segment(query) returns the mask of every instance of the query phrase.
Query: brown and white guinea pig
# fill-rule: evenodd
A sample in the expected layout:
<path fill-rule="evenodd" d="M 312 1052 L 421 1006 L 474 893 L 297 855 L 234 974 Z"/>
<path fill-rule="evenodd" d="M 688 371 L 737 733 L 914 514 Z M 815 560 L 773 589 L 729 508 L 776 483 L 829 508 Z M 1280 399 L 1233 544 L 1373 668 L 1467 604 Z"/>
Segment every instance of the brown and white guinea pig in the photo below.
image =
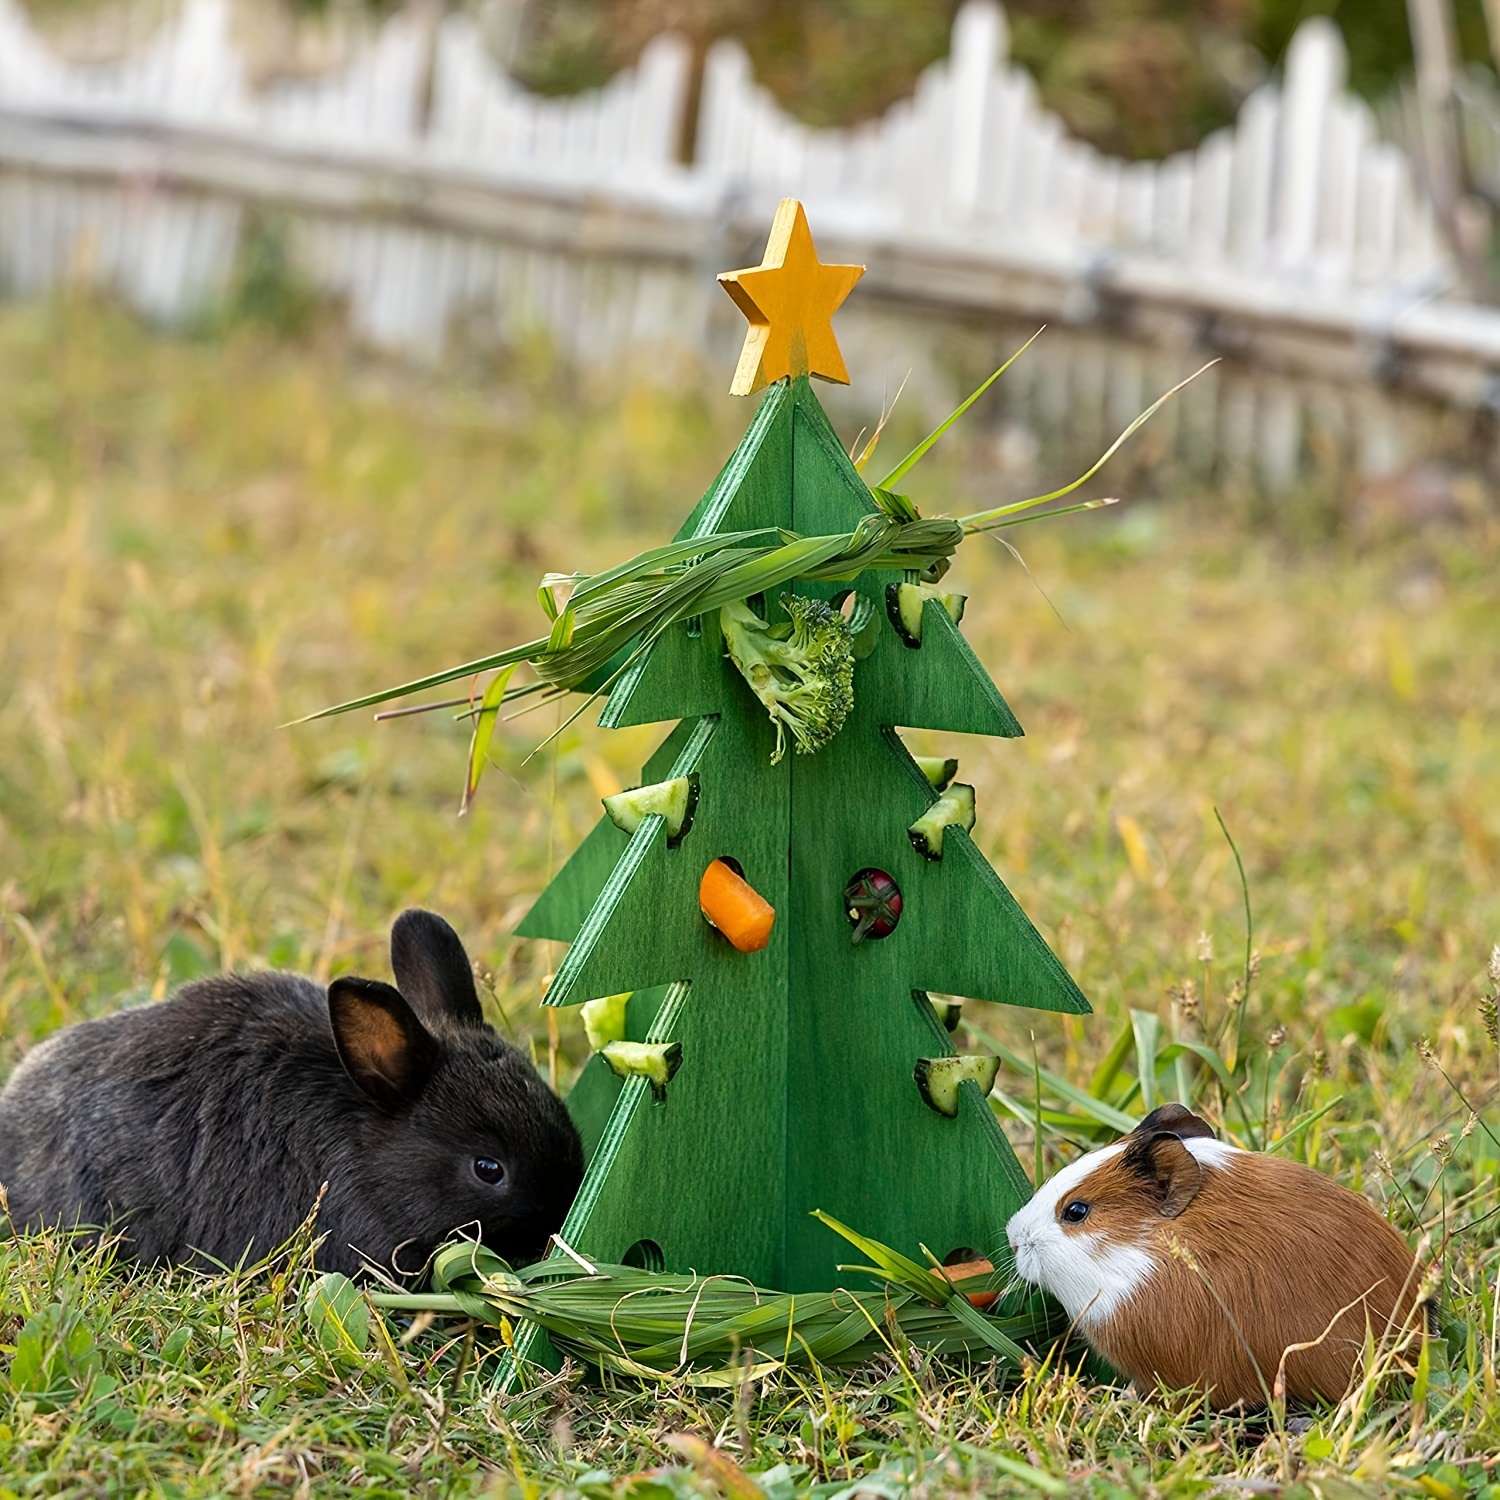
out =
<path fill-rule="evenodd" d="M 1206 1122 L 1178 1103 L 1153 1110 L 1125 1140 L 1086 1155 L 1049 1179 L 1007 1225 L 1018 1275 L 1057 1298 L 1092 1347 L 1140 1388 L 1202 1389 L 1215 1407 L 1262 1407 L 1275 1394 L 1284 1360 L 1284 1395 L 1295 1402 L 1342 1399 L 1358 1373 L 1368 1326 L 1377 1341 L 1423 1321 L 1412 1313 L 1421 1281 L 1410 1247 L 1367 1200 L 1304 1165 L 1219 1142 Z"/>

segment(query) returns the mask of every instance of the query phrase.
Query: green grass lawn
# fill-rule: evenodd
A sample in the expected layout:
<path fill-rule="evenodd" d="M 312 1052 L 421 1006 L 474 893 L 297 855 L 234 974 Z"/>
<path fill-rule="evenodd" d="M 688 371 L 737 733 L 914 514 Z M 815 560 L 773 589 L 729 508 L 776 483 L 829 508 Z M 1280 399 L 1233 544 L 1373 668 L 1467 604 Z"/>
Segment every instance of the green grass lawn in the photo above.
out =
<path fill-rule="evenodd" d="M 1500 1442 L 1495 1323 L 1500 1058 L 1484 1030 L 1485 965 L 1500 934 L 1500 519 L 1358 547 L 1298 521 L 1319 496 L 1259 506 L 1211 492 L 1150 500 L 1138 475 L 1121 510 L 1016 533 L 1050 605 L 1001 548 L 970 542 L 951 577 L 972 599 L 963 629 L 1028 731 L 1020 742 L 912 737 L 959 755 L 979 794 L 978 842 L 1096 1005 L 1089 1019 L 968 1006 L 974 1030 L 1086 1087 L 1135 1011 L 1235 1057 L 1237 1101 L 1207 1096 L 1229 1131 L 1272 1139 L 1299 1121 L 1293 1152 L 1388 1203 L 1401 1228 L 1441 1245 L 1453 1331 L 1449 1380 L 1373 1387 L 1305 1432 L 1168 1408 L 1048 1368 L 1017 1385 L 911 1358 L 848 1374 L 783 1375 L 727 1395 L 562 1376 L 518 1398 L 495 1393 L 496 1345 L 459 1327 L 392 1328 L 365 1356 L 325 1352 L 301 1318 L 305 1255 L 240 1278 L 118 1274 L 49 1239 L 0 1241 L 0 1494 L 548 1491 L 573 1484 L 603 1496 L 760 1492 L 673 1436 L 706 1438 L 773 1495 L 832 1494 L 873 1472 L 863 1492 L 1193 1495 L 1229 1475 L 1316 1496 L 1486 1494 Z M 533 634 L 540 572 L 602 565 L 668 537 L 738 440 L 753 407 L 716 396 L 594 388 L 534 352 L 430 380 L 354 359 L 339 342 L 168 341 L 90 303 L 0 310 L 0 1073 L 53 1028 L 233 964 L 383 974 L 389 920 L 409 903 L 444 911 L 484 968 L 487 1008 L 565 1086 L 587 1053 L 576 1012 L 543 1017 L 538 994 L 559 952 L 509 935 L 529 903 L 663 731 L 574 729 L 526 764 L 552 713 L 505 727 L 475 811 L 457 820 L 467 732 L 439 716 L 375 726 L 365 715 L 283 730 L 285 720 Z M 930 511 L 975 509 L 990 496 L 979 445 L 961 437 L 917 471 L 912 496 Z M 1245 1004 L 1242 890 L 1216 807 L 1243 855 L 1254 912 L 1255 979 Z M 1077 1109 L 1044 1132 L 1048 1172 L 1097 1134 Z M 1129 1113 L 1142 1107 L 1130 1048 L 1109 1095 Z M 1035 1158 L 1031 1124 L 1004 1114 L 1022 1161 Z M 1031 1077 L 1004 1069 L 1001 1088 L 1026 1103 Z M 1169 1091 L 1171 1063 L 1145 1082 Z"/>

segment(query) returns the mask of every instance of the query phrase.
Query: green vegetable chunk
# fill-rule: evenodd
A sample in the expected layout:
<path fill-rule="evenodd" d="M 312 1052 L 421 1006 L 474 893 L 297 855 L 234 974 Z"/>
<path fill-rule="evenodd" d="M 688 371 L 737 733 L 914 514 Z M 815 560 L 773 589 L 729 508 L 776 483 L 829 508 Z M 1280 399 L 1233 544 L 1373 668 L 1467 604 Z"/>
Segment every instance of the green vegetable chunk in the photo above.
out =
<path fill-rule="evenodd" d="M 580 1007 L 586 1034 L 591 1050 L 599 1053 L 608 1045 L 625 1040 L 627 1005 L 633 992 L 624 992 L 590 1001 Z"/>
<path fill-rule="evenodd" d="M 937 1018 L 949 1033 L 956 1032 L 962 1017 L 962 1003 L 950 1000 L 940 1003 L 935 1000 L 928 1000 Z"/>
<path fill-rule="evenodd" d="M 918 852 L 928 859 L 937 860 L 942 858 L 945 829 L 951 826 L 957 826 L 968 832 L 972 830 L 975 820 L 975 796 L 973 786 L 956 782 L 946 790 L 921 818 L 908 827 L 908 833 L 912 843 Z"/>
<path fill-rule="evenodd" d="M 625 1079 L 635 1076 L 643 1076 L 651 1083 L 653 1094 L 658 1102 L 665 1100 L 667 1085 L 682 1064 L 682 1046 L 679 1042 L 650 1044 L 619 1040 L 608 1043 L 599 1053 L 616 1074 Z"/>
<path fill-rule="evenodd" d="M 920 646 L 922 638 L 922 620 L 925 603 L 930 599 L 938 600 L 956 625 L 962 619 L 966 603 L 966 595 L 946 592 L 931 584 L 900 583 L 887 585 L 886 598 L 888 616 L 905 644 L 914 648 Z"/>
<path fill-rule="evenodd" d="M 935 791 L 941 793 L 947 788 L 959 771 L 957 758 L 930 757 L 916 756 L 916 763 Z"/>
<path fill-rule="evenodd" d="M 626 833 L 634 833 L 646 816 L 658 813 L 665 817 L 669 847 L 677 845 L 690 829 L 699 794 L 698 775 L 694 773 L 688 776 L 625 791 L 603 799 L 603 805 L 611 820 Z"/>
<path fill-rule="evenodd" d="M 976 1082 L 982 1095 L 988 1095 L 998 1074 L 1000 1060 L 997 1056 L 978 1054 L 965 1054 L 957 1056 L 918 1059 L 914 1071 L 914 1078 L 924 1101 L 937 1112 L 949 1117 L 956 1117 L 959 1105 L 959 1087 L 967 1079 Z"/>
<path fill-rule="evenodd" d="M 722 605 L 719 616 L 728 655 L 769 714 L 778 736 L 771 763 L 776 764 L 784 755 L 786 730 L 790 730 L 798 753 L 812 753 L 828 743 L 840 729 L 853 705 L 853 654 L 850 627 L 841 614 L 824 601 L 786 593 L 779 599 L 791 622 L 770 627 L 742 600 Z"/>

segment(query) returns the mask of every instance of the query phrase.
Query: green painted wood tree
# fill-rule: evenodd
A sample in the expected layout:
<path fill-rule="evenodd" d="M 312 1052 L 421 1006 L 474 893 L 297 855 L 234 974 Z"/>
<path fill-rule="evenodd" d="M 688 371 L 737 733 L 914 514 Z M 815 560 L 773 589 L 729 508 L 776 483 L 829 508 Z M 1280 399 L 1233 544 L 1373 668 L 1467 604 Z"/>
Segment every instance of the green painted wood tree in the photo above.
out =
<path fill-rule="evenodd" d="M 817 1208 L 906 1253 L 999 1250 L 1007 1218 L 1031 1189 L 979 1088 L 964 1082 L 957 1117 L 941 1116 L 924 1101 L 912 1077 L 917 1060 L 953 1051 L 927 992 L 1056 1011 L 1086 1012 L 1082 995 L 968 835 L 950 827 L 937 862 L 918 855 L 906 832 L 936 796 L 896 732 L 901 727 L 1016 737 L 1021 728 L 945 610 L 934 600 L 925 604 L 921 647 L 911 648 L 886 618 L 884 591 L 899 575 L 867 572 L 851 585 L 878 612 L 872 650 L 854 668 L 854 707 L 839 734 L 818 752 L 773 761 L 774 727 L 725 651 L 716 614 L 671 628 L 608 692 L 602 726 L 678 721 L 642 772 L 643 783 L 697 773 L 700 799 L 688 834 L 669 848 L 663 817 L 651 815 L 629 836 L 604 817 L 544 892 L 518 931 L 571 944 L 545 999 L 556 1007 L 632 990 L 626 1018 L 631 1039 L 681 1043 L 682 1064 L 659 1102 L 645 1078 L 618 1079 L 596 1055 L 569 1098 L 590 1156 L 586 1179 L 561 1235 L 578 1253 L 601 1260 L 742 1276 L 791 1291 L 835 1287 L 849 1248 L 810 1216 Z M 803 375 L 774 381 L 741 444 L 682 529 L 683 538 L 780 525 L 808 536 L 849 530 L 875 506 Z M 778 913 L 769 946 L 754 954 L 735 950 L 700 914 L 697 889 L 706 865 L 728 855 Z M 890 935 L 854 943 L 844 888 L 865 868 L 887 871 L 903 892 L 901 919 Z M 835 588 L 797 583 L 793 591 L 834 599 Z M 979 824 L 1006 817 L 1004 806 L 979 806 Z"/>

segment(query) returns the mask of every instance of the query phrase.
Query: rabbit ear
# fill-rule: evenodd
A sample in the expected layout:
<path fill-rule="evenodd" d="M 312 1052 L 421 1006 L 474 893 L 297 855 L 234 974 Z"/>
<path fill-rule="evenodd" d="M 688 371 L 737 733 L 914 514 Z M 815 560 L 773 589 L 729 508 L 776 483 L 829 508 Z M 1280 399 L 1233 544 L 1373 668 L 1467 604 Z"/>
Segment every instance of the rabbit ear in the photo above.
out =
<path fill-rule="evenodd" d="M 330 1019 L 339 1057 L 350 1077 L 370 1097 L 385 1108 L 396 1109 L 413 1103 L 423 1089 L 437 1060 L 438 1046 L 397 990 L 382 982 L 345 976 L 334 981 L 328 991 Z"/>
<path fill-rule="evenodd" d="M 470 961 L 457 934 L 443 918 L 425 910 L 413 909 L 403 912 L 394 923 L 391 936 L 391 963 L 398 987 L 416 1011 L 430 1026 L 446 1020 L 468 1028 L 484 1025 Z"/>

